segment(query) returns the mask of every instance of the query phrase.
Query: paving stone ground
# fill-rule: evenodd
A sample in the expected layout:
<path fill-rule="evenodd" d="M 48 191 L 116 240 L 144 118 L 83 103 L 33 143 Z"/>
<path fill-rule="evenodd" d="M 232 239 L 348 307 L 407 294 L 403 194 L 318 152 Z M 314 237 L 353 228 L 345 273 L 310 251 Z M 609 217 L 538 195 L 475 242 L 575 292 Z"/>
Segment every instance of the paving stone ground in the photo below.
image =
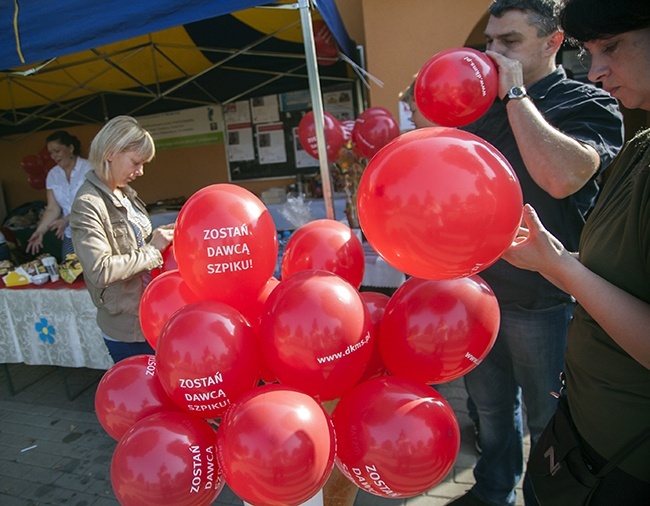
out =
<path fill-rule="evenodd" d="M 53 505 L 80 506 L 118 506 L 109 478 L 110 462 L 116 443 L 101 427 L 94 413 L 94 392 L 104 371 L 82 368 L 78 369 L 18 364 L 0 365 L 0 489 L 0 506 L 30 506 Z M 423 495 L 407 499 L 384 499 L 359 490 L 354 506 L 442 506 L 471 487 L 473 480 L 472 469 L 478 456 L 474 448 L 474 436 L 466 408 L 466 393 L 461 379 L 437 387 L 454 408 L 461 430 L 461 450 L 453 469 L 444 481 Z M 212 506 L 243 505 L 242 501 L 226 487 Z M 517 505 L 524 505 L 519 489 Z M 10 380 L 16 393 L 10 394 Z M 68 393 L 76 397 L 69 401 Z"/>

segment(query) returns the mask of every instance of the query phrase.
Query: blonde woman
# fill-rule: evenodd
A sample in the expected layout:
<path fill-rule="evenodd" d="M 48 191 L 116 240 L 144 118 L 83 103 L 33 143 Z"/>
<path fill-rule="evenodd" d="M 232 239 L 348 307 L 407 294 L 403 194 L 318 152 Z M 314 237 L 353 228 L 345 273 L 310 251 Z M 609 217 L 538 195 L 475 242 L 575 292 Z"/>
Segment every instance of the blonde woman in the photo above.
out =
<path fill-rule="evenodd" d="M 119 116 L 110 120 L 95 137 L 91 144 L 89 158 L 92 167 L 78 193 L 72 208 L 70 223 L 75 251 L 83 268 L 86 284 L 97 310 L 97 321 L 110 354 L 115 362 L 133 355 L 155 352 L 142 333 L 138 315 L 140 300 L 144 289 L 151 278 L 150 271 L 163 263 L 161 252 L 171 243 L 173 236 L 173 224 L 153 229 L 144 204 L 128 184 L 144 174 L 144 165 L 154 158 L 155 146 L 150 134 L 132 117 Z"/>

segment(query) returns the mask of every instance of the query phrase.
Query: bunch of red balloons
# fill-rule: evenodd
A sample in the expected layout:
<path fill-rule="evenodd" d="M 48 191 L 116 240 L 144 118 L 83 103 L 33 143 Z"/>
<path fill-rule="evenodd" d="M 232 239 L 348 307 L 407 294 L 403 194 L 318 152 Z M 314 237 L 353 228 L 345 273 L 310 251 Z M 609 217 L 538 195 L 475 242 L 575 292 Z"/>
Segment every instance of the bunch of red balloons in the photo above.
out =
<path fill-rule="evenodd" d="M 46 178 L 50 169 L 57 164 L 52 160 L 46 147 L 43 147 L 38 154 L 30 154 L 25 156 L 21 161 L 21 167 L 27 174 L 27 181 L 30 187 L 37 190 L 45 189 L 46 185 Z"/>
<path fill-rule="evenodd" d="M 324 112 L 324 134 L 326 142 L 327 161 L 332 162 L 336 161 L 342 148 L 349 144 L 350 149 L 360 158 L 370 159 L 384 146 L 399 135 L 399 125 L 387 109 L 380 107 L 371 107 L 360 114 L 356 120 L 340 122 L 331 114 Z M 298 138 L 301 145 L 306 152 L 314 158 L 318 158 L 318 150 L 316 136 L 316 127 L 313 111 L 309 111 L 301 120 L 298 127 Z"/>
<path fill-rule="evenodd" d="M 316 220 L 296 230 L 287 243 L 281 265 L 281 279 L 273 278 L 278 252 L 276 227 L 266 206 L 248 190 L 231 184 L 210 185 L 193 194 L 178 214 L 173 243 L 161 271 L 145 289 L 139 314 L 144 335 L 156 351 L 155 356 L 120 362 L 107 373 L 97 389 L 96 410 L 103 427 L 119 441 L 110 470 L 113 484 L 121 504 L 210 504 L 225 482 L 244 500 L 252 504 L 299 505 L 318 493 L 335 465 L 358 487 L 381 497 L 398 498 L 422 494 L 440 482 L 452 468 L 459 451 L 459 427 L 451 407 L 430 385 L 456 379 L 479 365 L 493 345 L 499 326 L 498 306 L 490 287 L 476 274 L 494 263 L 511 243 L 521 220 L 522 194 L 511 166 L 493 146 L 470 134 L 443 126 L 398 135 L 397 125 L 385 109 L 371 107 L 352 124 L 324 115 L 328 160 L 335 160 L 344 144 L 370 160 L 359 185 L 358 204 L 361 227 L 370 245 L 391 265 L 413 276 L 390 297 L 375 292 L 359 292 L 366 270 L 362 243 L 349 227 L 333 220 Z M 316 157 L 314 114 L 308 113 L 299 126 L 299 140 L 308 153 Z M 338 402 L 330 417 L 320 404 L 327 401 Z"/>
<path fill-rule="evenodd" d="M 272 278 L 277 256 L 276 230 L 269 211 L 255 195 L 236 185 L 222 184 L 207 186 L 190 197 L 179 213 L 171 250 L 165 251 L 165 265 L 144 291 L 140 307 L 141 327 L 156 354 L 133 357 L 117 363 L 101 379 L 94 402 L 100 424 L 118 443 L 111 465 L 111 478 L 116 495 L 123 505 L 168 503 L 172 505 L 211 504 L 225 482 L 243 498 L 254 504 L 300 504 L 319 492 L 334 466 L 335 439 L 332 421 L 319 402 L 338 398 L 357 384 L 369 366 L 377 331 L 369 309 L 358 291 L 364 272 L 363 248 L 357 236 L 347 226 L 332 220 L 318 220 L 299 230 L 291 237 L 282 263 L 283 281 Z M 262 388 L 260 379 L 275 383 Z"/>

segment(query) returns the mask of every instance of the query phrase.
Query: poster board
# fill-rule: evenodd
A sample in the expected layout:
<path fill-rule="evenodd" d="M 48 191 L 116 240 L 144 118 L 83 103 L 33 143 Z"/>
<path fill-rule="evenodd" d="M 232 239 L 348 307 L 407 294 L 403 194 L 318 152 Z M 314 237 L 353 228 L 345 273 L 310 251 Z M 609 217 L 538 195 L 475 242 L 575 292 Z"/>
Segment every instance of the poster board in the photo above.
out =
<path fill-rule="evenodd" d="M 193 108 L 137 117 L 138 123 L 151 134 L 158 151 L 169 149 L 185 148 L 220 143 L 224 142 L 223 116 L 221 105 L 213 104 L 214 105 L 202 106 Z"/>
<path fill-rule="evenodd" d="M 303 116 L 312 109 L 309 90 L 298 91 L 252 98 L 223 106 L 225 137 L 230 182 L 265 179 L 284 178 L 300 174 L 309 175 L 319 171 L 319 161 L 305 152 L 298 139 L 298 126 Z M 339 120 L 354 119 L 354 107 L 352 88 L 348 85 L 323 90 L 324 109 Z"/>

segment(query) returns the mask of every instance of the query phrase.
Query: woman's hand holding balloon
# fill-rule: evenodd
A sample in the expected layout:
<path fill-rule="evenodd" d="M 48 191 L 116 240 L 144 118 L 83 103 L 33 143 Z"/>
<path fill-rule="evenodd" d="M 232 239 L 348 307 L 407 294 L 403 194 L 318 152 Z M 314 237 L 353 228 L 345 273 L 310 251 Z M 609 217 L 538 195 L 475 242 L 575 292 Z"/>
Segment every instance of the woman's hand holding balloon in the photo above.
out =
<path fill-rule="evenodd" d="M 567 251 L 560 241 L 545 229 L 533 207 L 526 203 L 523 214 L 525 227 L 521 227 L 510 248 L 501 257 L 518 268 L 540 272 L 548 280 L 559 288 L 564 290 L 563 284 L 558 279 L 566 264 L 577 261 L 573 254 Z"/>
<path fill-rule="evenodd" d="M 173 240 L 174 228 L 167 225 L 156 228 L 153 232 L 152 237 L 150 244 L 157 248 L 161 252 L 165 250 Z"/>

